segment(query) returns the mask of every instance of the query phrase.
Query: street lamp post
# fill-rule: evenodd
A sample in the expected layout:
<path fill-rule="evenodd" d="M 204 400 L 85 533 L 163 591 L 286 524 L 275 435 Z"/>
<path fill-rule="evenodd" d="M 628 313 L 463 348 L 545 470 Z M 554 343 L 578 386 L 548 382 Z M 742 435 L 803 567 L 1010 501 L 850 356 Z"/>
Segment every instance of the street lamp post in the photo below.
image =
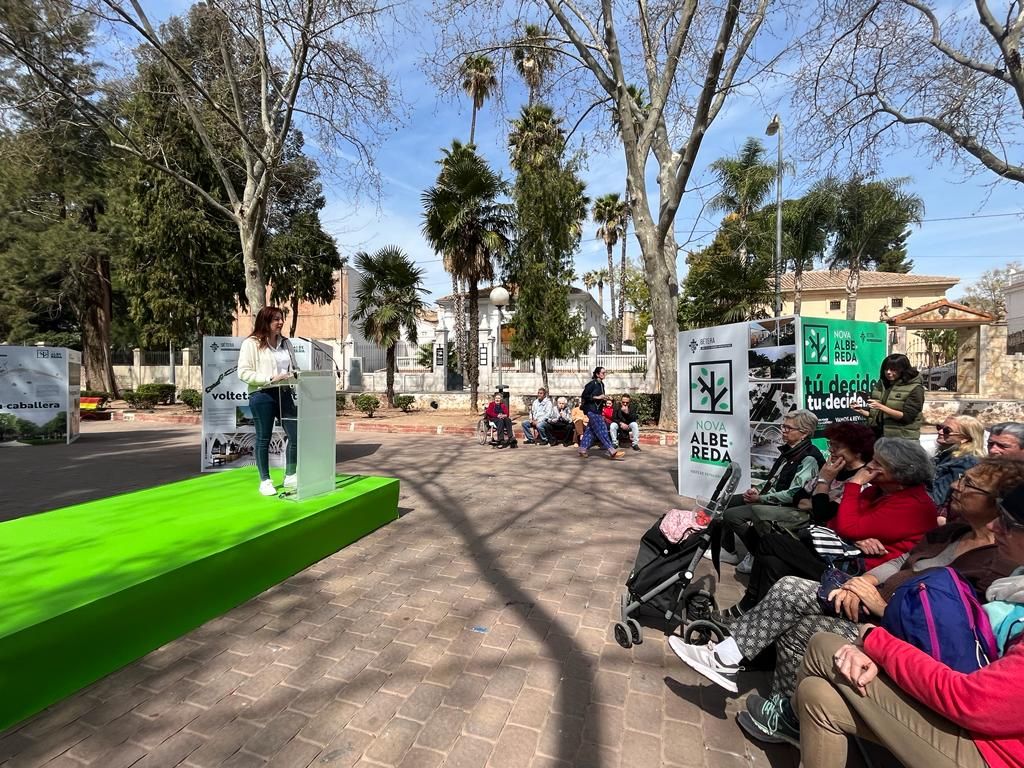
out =
<path fill-rule="evenodd" d="M 489 297 L 491 302 L 497 309 L 498 321 L 497 330 L 495 359 L 498 373 L 498 391 L 503 393 L 502 384 L 501 324 L 503 307 L 509 303 L 510 295 L 506 289 L 499 285 L 491 290 Z"/>
<path fill-rule="evenodd" d="M 782 245 L 782 185 L 783 163 L 783 128 L 780 116 L 776 114 L 766 128 L 766 135 L 771 136 L 778 135 L 777 185 L 776 218 L 776 245 L 774 267 L 774 317 L 780 317 L 782 308 L 781 293 Z"/>

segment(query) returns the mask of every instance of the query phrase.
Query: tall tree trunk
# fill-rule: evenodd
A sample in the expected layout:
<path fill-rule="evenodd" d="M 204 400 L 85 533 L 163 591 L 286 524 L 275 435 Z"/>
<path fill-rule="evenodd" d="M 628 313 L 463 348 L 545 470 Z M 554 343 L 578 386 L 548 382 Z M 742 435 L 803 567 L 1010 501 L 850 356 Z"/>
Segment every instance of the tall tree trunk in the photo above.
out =
<path fill-rule="evenodd" d="M 469 137 L 469 144 L 474 146 L 475 130 L 477 115 L 477 108 L 475 102 L 475 95 L 473 98 L 474 103 L 472 110 L 471 125 L 471 129 Z"/>
<path fill-rule="evenodd" d="M 540 359 L 542 381 L 542 385 L 545 390 L 549 392 L 548 373 L 547 359 L 543 355 Z"/>
<path fill-rule="evenodd" d="M 246 204 L 255 207 L 246 214 L 239 215 L 236 221 L 239 233 L 245 281 L 245 294 L 249 307 L 249 311 L 254 317 L 267 303 L 267 289 L 262 270 L 261 253 L 264 218 L 262 214 L 263 204 L 254 198 L 248 183 L 244 200 Z"/>
<path fill-rule="evenodd" d="M 601 309 L 602 315 L 604 311 L 603 300 L 603 292 L 604 282 L 598 283 L 599 297 L 599 304 Z"/>
<path fill-rule="evenodd" d="M 394 385 L 396 365 L 396 357 L 397 343 L 393 343 L 386 349 L 386 398 L 389 408 L 395 408 L 395 394 Z"/>
<path fill-rule="evenodd" d="M 457 367 L 459 374 L 465 376 L 467 356 L 467 336 L 464 299 L 460 277 L 452 274 L 453 296 L 453 310 L 455 326 L 455 340 L 457 356 Z"/>
<path fill-rule="evenodd" d="M 291 313 L 291 319 L 289 337 L 294 337 L 296 330 L 298 317 L 299 299 L 298 290 L 290 297 Z"/>
<path fill-rule="evenodd" d="M 624 339 L 624 307 L 625 303 L 624 290 L 624 284 L 627 267 L 627 242 L 628 216 L 623 223 L 623 227 L 621 245 L 621 259 L 619 281 L 618 320 L 617 327 L 618 341 L 617 351 L 621 352 Z M 628 206 L 628 191 L 626 198 Z"/>
<path fill-rule="evenodd" d="M 801 311 L 802 297 L 802 278 L 803 266 L 801 260 L 798 258 L 795 264 L 794 271 L 794 306 L 793 315 L 799 315 Z"/>
<path fill-rule="evenodd" d="M 479 410 L 478 400 L 479 390 L 479 358 L 478 354 L 479 340 L 479 308 L 478 304 L 479 292 L 477 275 L 472 275 L 468 279 L 469 327 L 468 334 L 466 370 L 470 389 L 471 409 L 474 413 Z"/>
<path fill-rule="evenodd" d="M 112 366 L 111 350 L 112 292 L 110 256 L 104 249 L 97 247 L 88 256 L 87 262 L 82 266 L 87 276 L 86 282 L 92 286 L 92 296 L 86 299 L 86 303 L 81 312 L 84 382 L 87 389 L 109 392 L 116 398 L 119 394 Z M 90 204 L 83 209 L 82 221 L 91 233 L 97 233 L 99 211 L 96 204 Z"/>
<path fill-rule="evenodd" d="M 609 276 L 610 309 L 609 316 L 613 327 L 611 340 L 612 351 L 617 351 L 616 336 L 617 331 L 614 326 L 618 316 L 616 312 L 615 293 L 615 270 L 613 254 L 613 247 L 610 241 L 606 241 Z"/>
<path fill-rule="evenodd" d="M 851 321 L 856 319 L 856 305 L 859 286 L 861 259 L 859 254 L 851 257 L 850 262 L 850 266 L 846 289 L 847 289 L 847 298 L 846 319 Z"/>
<path fill-rule="evenodd" d="M 677 396 L 678 282 L 674 269 L 670 269 L 669 264 L 674 265 L 677 249 L 670 229 L 664 240 L 658 240 L 658 226 L 648 218 L 641 216 L 634 223 L 641 249 L 647 281 L 650 288 L 652 319 L 657 365 L 657 380 L 662 399 L 659 427 L 673 429 L 677 426 L 678 410 Z"/>

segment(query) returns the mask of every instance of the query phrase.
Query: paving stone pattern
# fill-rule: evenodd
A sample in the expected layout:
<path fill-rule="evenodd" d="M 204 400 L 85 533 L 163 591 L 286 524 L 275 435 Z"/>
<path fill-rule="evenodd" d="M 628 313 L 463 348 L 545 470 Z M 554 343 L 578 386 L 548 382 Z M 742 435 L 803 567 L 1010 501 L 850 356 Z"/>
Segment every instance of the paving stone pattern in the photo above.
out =
<path fill-rule="evenodd" d="M 675 450 L 651 448 L 614 464 L 596 454 L 583 461 L 571 449 L 538 447 L 499 451 L 452 438 L 360 434 L 341 436 L 339 469 L 401 478 L 401 519 L 1 735 L 0 763 L 4 768 L 97 766 L 101 768 L 176 766 L 195 768 L 398 766 L 405 768 L 680 766 L 797 766 L 797 752 L 786 746 L 765 750 L 744 736 L 733 720 L 743 701 L 729 698 L 676 661 L 660 634 L 649 629 L 644 644 L 626 652 L 613 642 L 610 629 L 620 592 L 644 530 L 677 500 L 674 489 Z M 161 481 L 195 472 L 198 430 L 88 424 L 86 436 L 60 453 L 48 470 L 52 498 L 100 497 L 146 481 L 145 466 Z M 4 459 L 25 464 L 4 474 L 15 481 L 13 498 L 27 498 L 36 486 L 29 468 L 45 449 L 5 450 Z M 729 577 L 718 589 L 726 605 L 738 598 L 739 588 Z M 766 677 L 751 675 L 746 683 L 764 685 Z"/>

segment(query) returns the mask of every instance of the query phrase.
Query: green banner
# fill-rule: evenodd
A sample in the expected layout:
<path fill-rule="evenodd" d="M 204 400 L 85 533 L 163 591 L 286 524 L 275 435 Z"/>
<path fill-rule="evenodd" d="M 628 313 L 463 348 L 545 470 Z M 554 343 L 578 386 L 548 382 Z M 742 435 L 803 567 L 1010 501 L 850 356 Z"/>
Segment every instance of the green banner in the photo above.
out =
<path fill-rule="evenodd" d="M 887 353 L 886 325 L 882 323 L 828 319 L 802 318 L 800 351 L 803 406 L 819 416 L 819 433 L 830 424 L 849 421 L 864 422 L 863 418 L 853 411 L 853 407 L 866 407 L 868 395 L 873 383 L 877 381 L 881 364 Z"/>

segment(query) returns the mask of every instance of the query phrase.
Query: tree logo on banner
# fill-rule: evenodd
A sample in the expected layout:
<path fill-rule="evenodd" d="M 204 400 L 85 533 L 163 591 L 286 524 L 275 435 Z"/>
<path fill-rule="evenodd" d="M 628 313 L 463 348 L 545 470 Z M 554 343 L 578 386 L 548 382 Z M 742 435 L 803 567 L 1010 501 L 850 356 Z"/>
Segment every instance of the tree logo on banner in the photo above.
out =
<path fill-rule="evenodd" d="M 830 364 L 828 327 L 823 325 L 804 324 L 803 329 L 804 351 L 804 364 L 825 365 Z"/>
<path fill-rule="evenodd" d="M 732 414 L 732 362 L 728 360 L 690 363 L 690 413 Z"/>

